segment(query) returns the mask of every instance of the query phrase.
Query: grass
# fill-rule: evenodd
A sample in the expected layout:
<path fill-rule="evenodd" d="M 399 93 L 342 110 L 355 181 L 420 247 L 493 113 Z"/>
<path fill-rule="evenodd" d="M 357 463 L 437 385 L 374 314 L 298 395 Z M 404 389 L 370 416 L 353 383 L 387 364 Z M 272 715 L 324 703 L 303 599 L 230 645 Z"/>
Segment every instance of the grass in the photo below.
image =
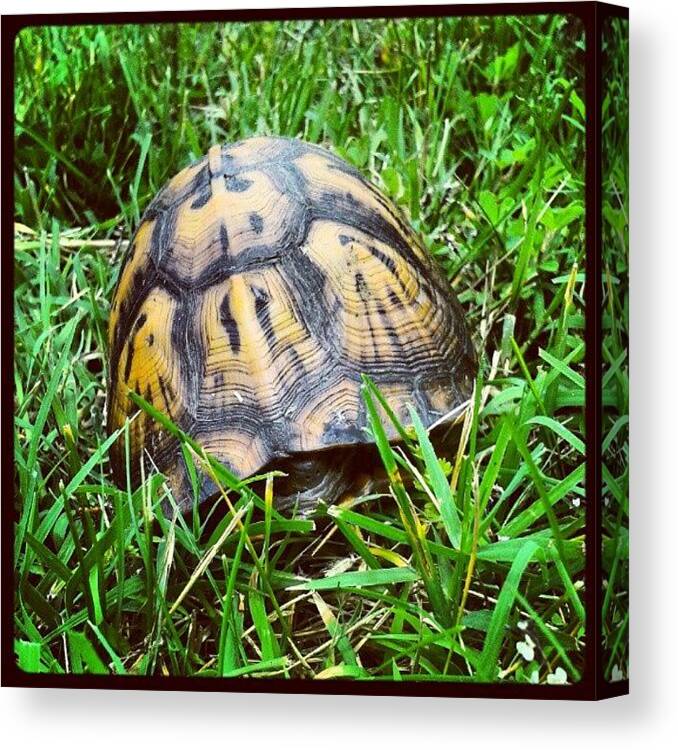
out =
<path fill-rule="evenodd" d="M 611 18 L 603 28 L 604 79 L 608 83 L 603 105 L 603 390 L 605 408 L 603 418 L 603 573 L 605 590 L 602 607 L 602 634 L 605 659 L 603 667 L 605 679 L 616 680 L 628 677 L 629 560 L 628 453 L 629 430 L 628 305 L 628 237 L 629 233 L 628 144 L 628 22 Z"/>
<path fill-rule="evenodd" d="M 557 683 L 579 681 L 584 665 L 584 363 L 583 32 L 573 17 L 504 18 L 25 29 L 16 42 L 15 278 L 16 652 L 21 667 L 31 672 L 219 676 L 418 681 Z M 210 520 L 163 512 L 167 489 L 161 475 L 148 476 L 140 488 L 117 488 L 110 482 L 104 419 L 107 309 L 125 243 L 145 206 L 167 178 L 219 141 L 228 142 L 255 133 L 280 133 L 326 144 L 357 166 L 401 206 L 445 269 L 467 313 L 481 361 L 474 398 L 455 453 L 439 456 L 414 412 L 398 446 L 384 441 L 377 388 L 363 383 L 373 433 L 390 480 L 390 492 L 320 509 L 315 519 L 289 518 L 275 510 L 275 477 L 268 478 L 263 498 L 231 476 L 179 433 L 188 454 L 211 471 L 225 491 Z"/>

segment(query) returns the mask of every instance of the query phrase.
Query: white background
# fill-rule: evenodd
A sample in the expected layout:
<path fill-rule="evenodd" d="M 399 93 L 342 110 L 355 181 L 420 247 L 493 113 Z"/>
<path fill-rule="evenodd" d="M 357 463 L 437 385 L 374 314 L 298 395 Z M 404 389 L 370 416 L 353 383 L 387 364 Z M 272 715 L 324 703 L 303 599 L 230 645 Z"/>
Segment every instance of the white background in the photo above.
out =
<path fill-rule="evenodd" d="M 678 46 L 676 3 L 669 0 L 630 0 L 631 20 L 632 323 L 631 339 L 632 419 L 631 452 L 632 551 L 631 612 L 632 665 L 631 696 L 595 704 L 552 702 L 227 694 L 3 689 L 0 693 L 0 724 L 5 747 L 29 748 L 44 743 L 51 747 L 137 748 L 148 742 L 153 747 L 169 743 L 189 747 L 297 747 L 346 748 L 379 747 L 522 748 L 656 748 L 677 742 L 678 626 L 676 600 L 678 596 L 677 443 L 676 309 L 678 305 L 676 248 L 678 162 L 676 158 Z M 2 13 L 101 11 L 338 5 L 360 5 L 353 2 L 304 2 L 300 0 L 217 2 L 206 0 L 124 0 L 91 2 L 71 0 L 1 0 Z M 372 0 L 372 4 L 391 4 L 384 0 Z"/>

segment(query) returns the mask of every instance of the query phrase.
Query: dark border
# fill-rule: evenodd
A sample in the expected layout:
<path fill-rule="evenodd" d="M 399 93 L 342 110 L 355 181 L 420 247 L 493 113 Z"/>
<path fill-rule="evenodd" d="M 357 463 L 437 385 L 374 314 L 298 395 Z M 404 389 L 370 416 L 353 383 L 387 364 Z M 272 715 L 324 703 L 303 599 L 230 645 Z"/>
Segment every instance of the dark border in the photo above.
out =
<path fill-rule="evenodd" d="M 542 3 L 495 3 L 468 5 L 376 6 L 356 8 L 302 8 L 213 11 L 197 11 L 46 14 L 3 16 L 1 25 L 2 55 L 2 219 L 6 229 L 2 234 L 2 321 L 13 320 L 13 236 L 6 228 L 13 225 L 14 39 L 22 29 L 30 26 L 100 24 L 332 19 L 392 17 L 397 18 L 454 16 L 559 14 L 576 16 L 584 23 L 586 38 L 585 62 L 586 134 L 586 238 L 585 345 L 587 454 L 586 459 L 586 638 L 584 675 L 578 683 L 562 686 L 489 683 L 408 682 L 335 680 L 211 678 L 28 674 L 19 669 L 14 656 L 13 502 L 14 488 L 13 455 L 13 327 L 4 326 L 2 340 L 2 511 L 2 591 L 1 674 L 2 686 L 266 693 L 292 693 L 594 700 L 628 693 L 628 680 L 612 683 L 603 680 L 600 617 L 602 594 L 600 502 L 601 498 L 601 299 L 601 162 L 600 141 L 601 21 L 610 16 L 628 18 L 628 9 L 589 1 Z"/>

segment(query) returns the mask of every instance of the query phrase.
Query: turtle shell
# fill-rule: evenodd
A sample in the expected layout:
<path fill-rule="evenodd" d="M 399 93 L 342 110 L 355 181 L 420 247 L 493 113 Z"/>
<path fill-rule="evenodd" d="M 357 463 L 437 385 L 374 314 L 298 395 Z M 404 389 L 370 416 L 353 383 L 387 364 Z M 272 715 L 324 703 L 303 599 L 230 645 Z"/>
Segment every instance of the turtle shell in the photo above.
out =
<path fill-rule="evenodd" d="M 444 273 L 391 202 L 353 167 L 323 148 L 287 138 L 256 137 L 227 146 L 216 146 L 169 181 L 147 208 L 125 256 L 112 302 L 109 329 L 108 431 L 114 431 L 138 411 L 127 392 L 136 391 L 243 479 L 275 465 L 276 461 L 371 442 L 361 390 L 361 373 L 371 376 L 397 415 L 407 419 L 407 403 L 413 404 L 428 427 L 469 400 L 475 369 L 475 355 L 462 310 Z M 147 414 L 138 415 L 130 424 L 131 482 L 138 484 L 142 459 L 166 473 L 177 501 L 184 510 L 193 503 L 189 477 L 178 442 Z M 121 438 L 110 455 L 116 480 L 125 482 L 125 446 Z M 203 479 L 201 498 L 208 496 L 211 484 Z M 389 438 L 397 437 L 388 422 Z"/>

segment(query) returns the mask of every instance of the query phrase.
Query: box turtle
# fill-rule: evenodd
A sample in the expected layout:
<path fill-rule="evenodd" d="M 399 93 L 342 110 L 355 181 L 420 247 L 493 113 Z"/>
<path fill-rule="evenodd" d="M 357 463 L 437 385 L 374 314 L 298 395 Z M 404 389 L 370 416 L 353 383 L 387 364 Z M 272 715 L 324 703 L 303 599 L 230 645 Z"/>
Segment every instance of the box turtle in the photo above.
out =
<path fill-rule="evenodd" d="M 469 398 L 477 364 L 463 312 L 443 272 L 390 201 L 350 165 L 323 148 L 297 140 L 257 136 L 228 146 L 213 146 L 205 157 L 178 173 L 150 203 L 127 250 L 113 298 L 109 328 L 108 431 L 113 432 L 138 410 L 127 393 L 134 389 L 242 479 L 276 468 L 288 474 L 284 481 L 274 480 L 278 506 L 295 503 L 303 512 L 320 499 L 334 503 L 351 487 L 373 449 L 361 393 L 361 373 L 371 377 L 396 413 L 407 420 L 407 403 L 414 405 L 427 427 L 461 411 Z M 132 484 L 140 483 L 142 459 L 163 472 L 182 511 L 193 506 L 194 492 L 178 441 L 143 413 L 129 425 Z M 118 439 L 110 455 L 116 481 L 125 486 L 125 441 Z M 208 476 L 200 476 L 200 501 L 215 495 L 215 487 Z M 389 439 L 398 437 L 389 425 Z"/>

